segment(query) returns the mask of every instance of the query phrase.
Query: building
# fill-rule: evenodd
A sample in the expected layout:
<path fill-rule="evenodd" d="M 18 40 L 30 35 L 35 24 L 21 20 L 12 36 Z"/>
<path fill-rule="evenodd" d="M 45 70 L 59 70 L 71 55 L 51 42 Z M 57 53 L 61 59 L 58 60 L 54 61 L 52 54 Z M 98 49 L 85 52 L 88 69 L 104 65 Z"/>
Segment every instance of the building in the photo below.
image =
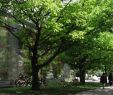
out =
<path fill-rule="evenodd" d="M 22 59 L 19 53 L 19 48 L 17 39 L 11 34 L 2 28 L 0 28 L 0 80 L 15 80 L 15 78 L 17 78 L 19 73 L 23 72 L 22 71 L 21 68 L 22 70 Z"/>

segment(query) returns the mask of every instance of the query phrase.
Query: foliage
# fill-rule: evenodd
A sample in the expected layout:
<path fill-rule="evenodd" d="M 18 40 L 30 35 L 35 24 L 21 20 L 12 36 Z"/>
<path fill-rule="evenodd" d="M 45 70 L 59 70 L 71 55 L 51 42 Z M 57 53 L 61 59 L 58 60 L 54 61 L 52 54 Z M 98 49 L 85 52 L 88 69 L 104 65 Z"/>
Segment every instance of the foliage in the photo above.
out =
<path fill-rule="evenodd" d="M 1 27 L 5 27 L 8 31 L 18 39 L 22 45 L 23 52 L 28 54 L 23 55 L 27 58 L 30 59 L 33 75 L 37 75 L 38 71 L 37 69 L 40 69 L 44 67 L 50 63 L 57 55 L 65 51 L 65 53 L 64 53 L 60 56 L 64 62 L 66 62 L 70 64 L 76 68 L 82 63 L 82 66 L 86 68 L 87 69 L 96 69 L 101 67 L 106 64 L 107 66 L 109 62 L 110 68 L 112 64 L 112 54 L 113 56 L 112 49 L 113 45 L 112 41 L 113 39 L 112 35 L 113 29 L 112 30 L 113 25 L 113 21 L 112 16 L 113 12 L 112 8 L 113 2 L 112 0 L 81 0 L 74 3 L 69 3 L 62 5 L 61 1 L 59 0 L 56 1 L 52 0 L 26 0 L 22 1 L 8 0 L 1 0 L 0 3 L 0 21 Z M 35 79 L 37 78 L 32 78 Z"/>
<path fill-rule="evenodd" d="M 80 17 L 76 12 L 77 16 L 81 19 L 79 20 L 84 22 L 80 23 L 79 22 L 80 26 L 85 26 L 85 29 L 81 31 L 75 31 L 71 33 L 72 38 L 74 39 L 75 43 L 67 52 L 62 54 L 61 57 L 61 58 L 64 62 L 69 63 L 69 64 L 73 66 L 71 67 L 78 68 L 79 61 L 83 58 L 86 57 L 85 67 L 88 69 L 94 69 L 92 70 L 99 69 L 103 69 L 103 65 L 107 65 L 108 70 L 111 70 L 112 66 L 112 54 L 113 56 L 112 49 L 113 45 L 112 40 L 113 42 L 112 25 L 112 20 L 111 16 L 113 12 L 112 13 L 112 8 L 111 4 L 113 3 L 111 0 L 109 2 L 106 0 L 107 1 L 97 0 L 82 0 L 78 3 L 75 3 L 75 5 L 72 4 L 71 7 L 73 6 L 72 10 L 73 9 L 74 11 L 74 7 L 76 7 L 78 11 L 79 9 Z M 82 18 L 82 19 L 80 18 L 81 16 Z"/>
<path fill-rule="evenodd" d="M 55 1 L 53 0 L 34 0 L 16 1 L 17 0 L 5 1 L 5 2 L 2 0 L 1 2 L 0 0 L 1 6 L 0 13 L 0 19 L 1 27 L 3 27 L 7 29 L 11 34 L 17 38 L 22 45 L 23 46 L 22 49 L 27 50 L 26 53 L 28 53 L 28 57 L 26 58 L 29 58 L 31 62 L 32 72 L 32 80 L 33 78 L 32 85 L 32 89 L 37 89 L 39 85 L 39 78 L 37 77 L 37 73 L 38 75 L 40 69 L 41 69 L 47 65 L 59 54 L 64 51 L 68 49 L 71 44 L 73 43 L 69 34 L 75 30 L 77 30 L 81 29 L 82 26 L 79 26 L 79 24 L 76 25 L 76 23 L 72 18 L 71 19 L 69 14 L 74 12 L 69 8 L 68 7 L 69 3 L 64 6 L 62 4 L 60 0 Z"/>

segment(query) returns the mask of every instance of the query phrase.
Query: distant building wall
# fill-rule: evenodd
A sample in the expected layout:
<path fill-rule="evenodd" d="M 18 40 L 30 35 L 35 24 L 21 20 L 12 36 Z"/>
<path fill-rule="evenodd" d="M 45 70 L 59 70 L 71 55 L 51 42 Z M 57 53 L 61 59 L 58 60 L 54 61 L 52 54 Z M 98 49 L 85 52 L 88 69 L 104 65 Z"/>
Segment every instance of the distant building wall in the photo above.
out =
<path fill-rule="evenodd" d="M 19 55 L 20 50 L 19 49 L 18 41 L 12 34 L 8 33 L 7 34 L 8 43 L 7 41 L 8 45 L 7 50 L 8 51 L 8 55 L 6 56 L 8 56 L 7 60 L 9 61 L 7 61 L 8 67 L 8 77 L 9 81 L 11 79 L 15 80 L 14 79 L 18 77 L 19 73 L 23 73 L 22 66 L 22 60 L 20 56 L 22 55 Z"/>

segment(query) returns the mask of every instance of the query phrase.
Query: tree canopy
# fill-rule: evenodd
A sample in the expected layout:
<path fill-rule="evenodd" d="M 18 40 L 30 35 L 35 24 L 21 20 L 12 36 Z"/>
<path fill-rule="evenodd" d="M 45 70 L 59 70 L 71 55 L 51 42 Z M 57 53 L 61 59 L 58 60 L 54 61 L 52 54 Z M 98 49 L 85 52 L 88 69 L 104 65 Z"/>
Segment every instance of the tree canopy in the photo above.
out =
<path fill-rule="evenodd" d="M 112 50 L 113 42 L 112 44 L 113 36 L 112 38 L 113 34 L 112 35 L 113 29 L 112 30 L 113 21 L 112 16 L 113 12 L 112 8 L 113 2 L 112 0 L 76 0 L 78 1 L 72 3 L 71 0 L 68 2 L 64 4 L 59 0 L 55 1 L 55 0 L 5 0 L 0 0 L 0 27 L 4 27 L 9 32 L 18 39 L 20 44 L 22 45 L 21 49 L 26 50 L 25 52 L 28 53 L 28 57 L 31 62 L 32 72 L 33 81 L 32 82 L 32 89 L 36 90 L 39 86 L 39 80 L 38 76 L 39 70 L 46 66 L 50 64 L 56 56 L 65 51 L 66 55 L 64 53 L 65 60 L 70 60 L 66 62 L 73 63 L 77 66 L 78 64 L 81 70 L 82 67 L 91 68 L 94 66 L 99 64 L 99 65 L 111 62 L 112 60 Z"/>

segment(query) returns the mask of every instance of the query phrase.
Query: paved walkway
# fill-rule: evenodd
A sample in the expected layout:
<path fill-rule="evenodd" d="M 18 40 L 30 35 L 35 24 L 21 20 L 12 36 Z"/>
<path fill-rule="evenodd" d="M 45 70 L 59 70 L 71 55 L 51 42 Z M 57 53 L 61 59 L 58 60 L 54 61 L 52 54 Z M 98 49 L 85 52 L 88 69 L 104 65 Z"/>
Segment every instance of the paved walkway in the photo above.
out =
<path fill-rule="evenodd" d="M 74 95 L 113 95 L 113 86 L 110 86 L 108 87 L 103 88 L 105 89 L 101 88 L 93 90 L 92 90 L 81 92 L 77 94 Z"/>
<path fill-rule="evenodd" d="M 34 95 L 32 94 L 10 94 L 4 93 L 0 93 L 0 95 Z"/>

